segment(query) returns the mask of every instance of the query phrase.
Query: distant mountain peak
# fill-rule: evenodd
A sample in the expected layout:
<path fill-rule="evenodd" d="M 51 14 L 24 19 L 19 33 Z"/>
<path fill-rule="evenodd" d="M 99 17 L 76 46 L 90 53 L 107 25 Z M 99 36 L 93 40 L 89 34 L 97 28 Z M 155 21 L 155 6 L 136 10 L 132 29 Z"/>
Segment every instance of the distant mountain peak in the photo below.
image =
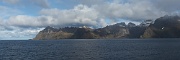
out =
<path fill-rule="evenodd" d="M 44 29 L 55 29 L 53 27 L 49 26 L 48 26 Z"/>

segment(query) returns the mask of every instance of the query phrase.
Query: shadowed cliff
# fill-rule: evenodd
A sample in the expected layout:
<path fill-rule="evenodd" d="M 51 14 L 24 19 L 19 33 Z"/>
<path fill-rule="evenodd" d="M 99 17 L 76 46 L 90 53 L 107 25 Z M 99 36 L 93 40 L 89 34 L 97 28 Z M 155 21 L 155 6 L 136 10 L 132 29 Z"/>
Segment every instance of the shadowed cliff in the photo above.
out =
<path fill-rule="evenodd" d="M 167 16 L 161 17 L 155 20 L 154 24 L 152 24 L 147 28 L 142 36 L 142 38 L 180 38 L 180 17 L 178 16 L 169 16 L 165 15 Z"/>

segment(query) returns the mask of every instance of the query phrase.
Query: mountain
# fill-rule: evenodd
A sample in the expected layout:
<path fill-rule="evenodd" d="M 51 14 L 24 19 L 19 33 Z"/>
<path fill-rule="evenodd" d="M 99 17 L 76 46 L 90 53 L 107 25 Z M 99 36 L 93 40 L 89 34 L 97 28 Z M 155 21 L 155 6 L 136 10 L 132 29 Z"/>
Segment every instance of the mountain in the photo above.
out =
<path fill-rule="evenodd" d="M 59 29 L 48 26 L 48 28 L 47 26 L 44 30 L 40 31 L 34 39 L 35 40 L 51 40 L 64 39 L 68 39 L 72 38 L 73 35 L 74 37 L 74 33 L 79 29 L 81 28 L 73 27 L 69 27 L 61 28 Z"/>
<path fill-rule="evenodd" d="M 129 36 L 129 32 L 128 28 L 127 28 L 125 23 L 123 21 L 122 23 L 118 23 L 114 25 L 107 26 L 103 28 L 96 29 L 95 28 L 94 33 L 100 36 L 100 38 L 123 38 L 127 36 L 128 34 Z"/>
<path fill-rule="evenodd" d="M 152 24 L 147 28 L 142 36 L 142 38 L 180 38 L 180 17 L 178 16 L 169 16 L 165 15 L 167 16 L 161 17 L 155 20 L 154 24 Z"/>
<path fill-rule="evenodd" d="M 180 38 L 180 17 L 178 16 L 166 16 L 156 19 L 155 21 L 151 20 L 146 20 L 139 25 L 136 26 L 134 23 L 128 23 L 127 25 L 123 22 L 112 25 L 107 26 L 102 28 L 95 29 L 89 28 L 85 26 L 81 27 L 71 27 L 59 28 L 61 29 L 54 28 L 49 26 L 44 29 L 45 30 L 40 31 L 37 35 L 33 40 L 50 40 L 67 39 L 112 39 L 129 38 Z"/>
<path fill-rule="evenodd" d="M 131 23 L 128 25 L 126 25 L 123 21 L 122 23 L 118 23 L 113 25 L 107 26 L 103 28 L 94 29 L 85 27 L 80 27 L 82 28 L 76 27 L 71 27 L 59 28 L 61 29 L 54 28 L 49 26 L 44 29 L 45 30 L 40 31 L 37 35 L 33 40 L 51 40 L 66 39 L 108 39 L 112 38 L 110 39 L 115 38 L 128 38 L 130 35 L 132 39 L 133 37 L 131 36 L 135 36 L 135 35 L 139 37 L 141 35 L 138 33 L 142 30 L 135 30 L 139 32 L 134 33 L 133 34 L 133 30 L 131 30 L 136 28 L 136 25 L 132 23 Z M 132 34 L 132 35 L 130 34 L 131 32 Z"/>

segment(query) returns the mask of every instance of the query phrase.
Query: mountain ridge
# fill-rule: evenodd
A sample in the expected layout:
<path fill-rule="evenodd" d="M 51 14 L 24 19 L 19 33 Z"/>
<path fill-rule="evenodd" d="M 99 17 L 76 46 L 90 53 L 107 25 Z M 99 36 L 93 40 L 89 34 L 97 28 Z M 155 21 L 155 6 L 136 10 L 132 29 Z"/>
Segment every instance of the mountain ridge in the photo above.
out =
<path fill-rule="evenodd" d="M 133 23 L 129 22 L 127 25 L 123 22 L 112 25 L 111 25 L 101 28 L 94 29 L 83 26 L 84 27 L 72 27 L 58 28 L 60 29 L 49 27 L 51 26 L 46 27 L 44 30 L 40 31 L 37 35 L 33 40 L 51 40 L 68 39 L 113 39 L 130 38 L 180 38 L 180 21 L 180 17 L 178 16 L 164 16 L 159 18 L 154 21 L 150 20 L 146 20 L 142 23 L 140 25 L 136 25 Z"/>
<path fill-rule="evenodd" d="M 130 33 L 129 29 L 132 28 L 139 27 L 134 25 L 136 24 L 134 24 L 130 23 L 130 26 L 125 24 L 123 21 L 122 23 L 118 23 L 114 25 L 107 26 L 103 28 L 94 29 L 86 27 L 72 27 L 58 28 L 60 29 L 49 27 L 51 26 L 46 27 L 44 30 L 40 31 L 37 35 L 33 40 L 51 40 L 66 39 L 101 39 L 116 38 L 126 38 L 128 37 Z M 132 26 L 133 25 L 135 26 Z"/>

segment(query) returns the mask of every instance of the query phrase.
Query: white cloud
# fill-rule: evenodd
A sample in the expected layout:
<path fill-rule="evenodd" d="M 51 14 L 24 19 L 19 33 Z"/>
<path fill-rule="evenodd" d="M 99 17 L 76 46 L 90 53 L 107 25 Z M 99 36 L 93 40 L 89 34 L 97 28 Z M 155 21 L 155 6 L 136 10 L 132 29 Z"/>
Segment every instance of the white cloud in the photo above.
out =
<path fill-rule="evenodd" d="M 12 16 L 6 21 L 6 25 L 7 24 L 11 26 L 28 27 L 38 27 L 55 26 L 61 27 L 70 26 L 82 26 L 84 25 L 93 27 L 97 27 L 97 25 L 101 26 L 105 26 L 105 22 L 100 21 L 100 19 L 103 19 L 99 17 L 99 14 L 95 9 L 87 7 L 88 6 L 82 5 L 81 4 L 79 5 L 74 7 L 74 9 L 66 10 L 62 10 L 54 8 L 55 9 L 42 9 L 40 12 L 41 16 L 34 16 L 22 15 Z M 99 22 L 103 23 L 102 25 L 98 23 L 101 23 Z"/>
<path fill-rule="evenodd" d="M 86 25 L 93 26 L 99 24 L 97 23 L 99 18 L 98 15 L 100 14 L 93 8 L 88 7 L 85 5 L 84 5 L 81 4 L 76 6 L 72 9 L 68 10 L 64 10 L 56 9 L 57 8 L 53 9 L 45 9 L 41 10 L 40 14 L 53 17 L 54 19 L 54 24 L 61 25 L 74 25 L 76 26 L 78 24 L 82 25 Z"/>
<path fill-rule="evenodd" d="M 52 22 L 53 20 L 53 18 L 49 16 L 39 16 L 35 17 L 26 15 L 16 15 L 18 16 L 13 16 L 9 18 L 6 22 L 7 25 L 12 26 L 25 27 L 23 28 L 30 27 L 43 27 L 48 26 L 54 23 Z"/>
<path fill-rule="evenodd" d="M 37 27 L 54 26 L 62 27 L 67 26 L 84 26 L 82 25 L 97 27 L 103 27 L 107 25 L 106 19 L 109 19 L 115 22 L 120 19 L 137 20 L 154 19 L 162 16 L 166 14 L 166 12 L 158 9 L 150 2 L 145 0 L 143 1 L 138 1 L 140 2 L 135 1 L 125 2 L 115 0 L 111 2 L 107 2 L 100 0 L 97 1 L 102 1 L 102 4 L 95 4 L 89 7 L 86 5 L 80 4 L 76 6 L 72 9 L 64 9 L 62 10 L 55 8 L 42 9 L 40 12 L 40 16 L 34 16 L 22 15 L 12 16 L 8 19 L 7 24 L 11 26 L 28 27 Z M 85 2 L 89 3 L 85 0 L 81 2 Z M 48 0 L 44 0 L 42 1 L 46 1 Z M 94 0 L 91 2 L 95 2 Z"/>
<path fill-rule="evenodd" d="M 146 1 L 141 1 L 137 2 L 127 2 L 123 3 L 119 2 L 115 2 L 109 3 L 109 2 L 104 4 L 98 5 L 94 5 L 94 8 L 98 10 L 98 13 L 99 11 L 102 16 L 103 14 L 105 18 L 116 19 L 122 18 L 124 19 L 137 20 L 150 19 L 154 19 L 162 16 L 166 14 L 164 13 L 166 12 L 158 10 L 157 8 L 153 6 L 150 2 Z"/>
<path fill-rule="evenodd" d="M 0 26 L 1 27 L 0 30 L 0 35 L 1 33 L 0 39 L 3 40 L 7 40 L 11 39 L 9 40 L 14 39 L 12 40 L 18 39 L 22 39 L 20 40 L 25 39 L 31 39 L 35 37 L 37 33 L 43 29 L 44 28 L 34 28 L 36 29 L 32 28 L 28 28 L 24 29 L 19 27 L 9 26 L 7 27 L 13 30 L 7 30 L 5 26 Z"/>
<path fill-rule="evenodd" d="M 96 4 L 89 7 L 81 4 L 76 6 L 72 9 L 66 10 L 61 10 L 56 8 L 52 9 L 45 9 L 41 10 L 40 14 L 53 17 L 54 19 L 54 24 L 63 25 L 67 26 L 68 25 L 72 24 L 73 25 L 78 24 L 83 25 L 98 26 L 104 26 L 108 24 L 105 21 L 106 19 L 110 19 L 115 21 L 120 19 L 137 20 L 154 19 L 162 16 L 166 14 L 166 12 L 162 11 L 161 11 L 152 5 L 151 6 L 151 2 L 146 1 L 136 2 L 130 2 L 122 3 L 115 1 L 112 2 L 103 2 L 103 4 Z M 94 2 L 93 0 L 92 2 Z M 103 19 L 104 21 L 102 21 Z M 100 23 L 102 24 L 99 24 Z"/>

